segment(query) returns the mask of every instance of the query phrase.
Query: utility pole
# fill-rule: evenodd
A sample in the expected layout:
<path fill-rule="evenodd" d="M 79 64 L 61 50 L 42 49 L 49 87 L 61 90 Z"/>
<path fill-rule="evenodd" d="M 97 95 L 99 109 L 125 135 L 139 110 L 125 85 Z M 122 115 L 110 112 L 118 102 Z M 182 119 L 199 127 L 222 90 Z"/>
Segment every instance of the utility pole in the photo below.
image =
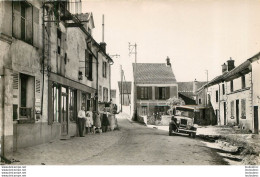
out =
<path fill-rule="evenodd" d="M 122 106 L 123 102 L 122 104 L 123 100 L 122 98 L 123 92 L 123 87 L 122 89 L 123 83 L 122 85 L 123 81 L 122 83 L 123 79 L 123 76 L 122 65 L 120 65 L 120 69 L 121 79 L 121 89 L 120 93 L 121 91 L 120 97 L 121 95 L 121 113 L 123 109 L 122 110 Z"/>
<path fill-rule="evenodd" d="M 137 90 L 135 80 L 137 79 L 135 78 L 136 72 L 136 68 L 137 64 L 136 66 L 137 60 L 137 46 L 136 42 L 135 44 L 131 44 L 129 41 L 129 55 L 130 57 L 133 53 L 135 56 L 135 61 L 133 73 L 133 87 L 134 87 L 133 91 L 134 95 L 132 96 L 134 96 L 133 103 L 134 101 L 133 105 L 134 103 L 133 110 L 133 119 L 135 120 L 137 117 L 137 108 L 136 104 L 137 96 L 137 92 L 136 94 Z"/>

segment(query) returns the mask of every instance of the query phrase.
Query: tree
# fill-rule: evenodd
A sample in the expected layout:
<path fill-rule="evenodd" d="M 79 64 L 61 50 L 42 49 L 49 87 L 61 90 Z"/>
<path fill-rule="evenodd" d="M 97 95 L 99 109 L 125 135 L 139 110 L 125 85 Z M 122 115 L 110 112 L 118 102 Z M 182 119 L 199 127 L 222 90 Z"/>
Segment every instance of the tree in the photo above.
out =
<path fill-rule="evenodd" d="M 169 108 L 173 108 L 175 106 L 185 105 L 185 103 L 183 99 L 182 98 L 172 97 L 173 98 L 169 98 L 166 102 L 167 105 L 171 107 Z"/>

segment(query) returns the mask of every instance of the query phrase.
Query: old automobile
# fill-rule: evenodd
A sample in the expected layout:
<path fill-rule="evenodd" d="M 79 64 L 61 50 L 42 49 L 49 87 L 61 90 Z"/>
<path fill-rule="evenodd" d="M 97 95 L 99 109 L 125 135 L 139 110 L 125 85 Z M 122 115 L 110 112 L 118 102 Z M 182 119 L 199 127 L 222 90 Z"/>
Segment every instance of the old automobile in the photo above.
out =
<path fill-rule="evenodd" d="M 171 136 L 175 134 L 176 133 L 183 133 L 187 134 L 192 137 L 195 138 L 197 129 L 194 125 L 195 110 L 193 107 L 183 106 L 176 106 L 170 110 L 169 111 L 169 112 L 171 116 L 171 120 L 169 124 L 169 136 Z"/>

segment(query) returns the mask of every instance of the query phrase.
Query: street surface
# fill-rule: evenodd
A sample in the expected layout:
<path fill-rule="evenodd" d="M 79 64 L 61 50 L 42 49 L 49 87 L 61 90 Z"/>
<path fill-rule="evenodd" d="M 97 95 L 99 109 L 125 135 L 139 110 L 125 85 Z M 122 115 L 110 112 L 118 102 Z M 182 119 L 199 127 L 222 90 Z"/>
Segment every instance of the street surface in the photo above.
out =
<path fill-rule="evenodd" d="M 59 140 L 49 143 L 19 150 L 14 156 L 15 160 L 21 161 L 13 164 L 50 165 L 222 165 L 227 164 L 215 151 L 207 147 L 198 139 L 193 139 L 187 136 L 168 136 L 168 132 L 151 128 L 135 123 L 131 122 L 125 118 L 119 118 L 118 121 L 120 129 L 112 132 L 108 132 L 100 134 L 90 134 L 83 137 L 76 137 L 66 141 Z"/>

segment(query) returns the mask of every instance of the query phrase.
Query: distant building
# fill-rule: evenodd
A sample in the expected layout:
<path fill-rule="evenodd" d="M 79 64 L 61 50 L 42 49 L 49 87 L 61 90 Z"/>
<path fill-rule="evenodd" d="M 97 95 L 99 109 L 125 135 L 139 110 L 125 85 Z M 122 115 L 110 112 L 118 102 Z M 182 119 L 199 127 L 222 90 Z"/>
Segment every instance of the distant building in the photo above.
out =
<path fill-rule="evenodd" d="M 196 93 L 198 89 L 202 86 L 208 82 L 201 82 L 196 80 L 189 82 L 177 82 L 178 84 L 178 93 L 179 97 L 183 99 L 186 105 L 195 105 L 196 103 Z"/>
<path fill-rule="evenodd" d="M 111 95 L 112 103 L 115 104 L 116 104 L 116 89 L 111 89 Z"/>
<path fill-rule="evenodd" d="M 128 106 L 131 105 L 131 90 L 132 82 L 130 81 L 122 81 L 124 82 L 119 81 L 118 83 L 119 93 L 119 104 L 121 104 L 121 99 L 124 106 Z"/>
<path fill-rule="evenodd" d="M 154 114 L 158 114 L 163 115 L 167 114 L 167 111 L 169 108 L 166 103 L 166 100 L 172 97 L 178 97 L 178 85 L 176 81 L 175 76 L 172 70 L 171 64 L 169 58 L 167 58 L 165 63 L 133 63 L 134 79 L 135 86 L 134 89 L 134 111 L 137 117 L 144 116 L 153 116 Z"/>
<path fill-rule="evenodd" d="M 214 110 L 217 121 L 219 125 L 236 125 L 243 129 L 247 129 L 258 133 L 259 129 L 259 109 L 258 111 L 259 103 L 259 98 L 260 94 L 259 85 L 259 63 L 255 61 L 259 60 L 259 59 L 260 53 L 248 59 L 241 64 L 235 68 L 234 62 L 235 61 L 231 59 L 222 65 L 222 75 L 218 76 L 212 80 L 207 84 L 200 88 L 197 93 L 197 102 L 201 101 L 201 105 L 206 106 L 206 107 L 211 106 Z"/>

